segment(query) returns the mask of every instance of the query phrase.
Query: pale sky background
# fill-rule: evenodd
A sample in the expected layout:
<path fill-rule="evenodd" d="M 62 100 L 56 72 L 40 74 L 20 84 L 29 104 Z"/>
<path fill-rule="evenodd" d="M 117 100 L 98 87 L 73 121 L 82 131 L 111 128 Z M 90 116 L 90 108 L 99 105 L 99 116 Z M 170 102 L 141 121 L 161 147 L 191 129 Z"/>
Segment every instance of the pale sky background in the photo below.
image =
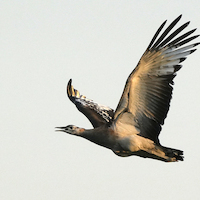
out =
<path fill-rule="evenodd" d="M 160 136 L 160 140 L 163 145 L 184 150 L 185 156 L 185 162 L 169 163 L 137 157 L 122 158 L 115 155 L 109 150 L 96 145 L 86 140 L 60 132 L 56 132 L 54 127 L 72 124 L 82 127 L 88 128 L 92 127 L 86 117 L 77 111 L 75 107 L 68 99 L 66 93 L 66 86 L 69 79 L 73 78 L 73 85 L 83 94 L 97 102 L 111 107 L 115 109 L 121 95 L 126 79 L 138 62 L 157 29 L 164 20 L 168 19 L 168 24 L 178 16 L 184 14 L 179 25 L 191 20 L 188 30 L 199 28 L 195 33 L 200 34 L 200 1 L 195 0 L 185 1 L 180 0 L 166 1 L 157 0 L 149 1 L 128 0 L 76 1 L 63 0 L 35 1 L 14 1 L 8 0 L 0 2 L 0 78 L 1 82 L 0 99 L 0 200 L 7 200 L 94 200 L 142 199 L 159 200 L 178 200 L 199 199 L 200 193 L 200 125 L 199 121 L 200 111 L 200 48 L 185 61 L 175 80 L 175 87 L 170 109 L 168 116 Z"/>

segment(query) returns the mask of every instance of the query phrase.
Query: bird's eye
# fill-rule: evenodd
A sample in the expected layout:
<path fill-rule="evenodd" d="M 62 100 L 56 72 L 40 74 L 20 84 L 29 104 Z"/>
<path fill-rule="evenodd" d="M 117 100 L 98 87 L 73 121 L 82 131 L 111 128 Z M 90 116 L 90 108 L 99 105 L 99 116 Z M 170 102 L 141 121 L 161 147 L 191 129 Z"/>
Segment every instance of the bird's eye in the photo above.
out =
<path fill-rule="evenodd" d="M 73 125 L 69 125 L 68 128 L 68 129 L 73 130 Z"/>

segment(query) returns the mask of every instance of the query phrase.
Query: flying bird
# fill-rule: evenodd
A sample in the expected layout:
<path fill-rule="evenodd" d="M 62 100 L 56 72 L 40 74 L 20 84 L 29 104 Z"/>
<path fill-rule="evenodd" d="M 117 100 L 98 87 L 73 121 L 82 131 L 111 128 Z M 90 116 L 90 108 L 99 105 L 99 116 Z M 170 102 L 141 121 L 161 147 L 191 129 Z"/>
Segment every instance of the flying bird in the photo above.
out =
<path fill-rule="evenodd" d="M 98 104 L 82 95 L 72 85 L 72 80 L 70 79 L 67 86 L 67 93 L 70 100 L 76 105 L 77 109 L 85 115 L 94 127 L 93 129 L 80 128 L 74 125 L 70 125 L 63 127 L 57 127 L 58 131 L 62 131 L 67 133 L 85 138 L 90 141 L 112 150 L 116 155 L 124 157 L 135 155 L 145 158 L 150 158 L 168 162 L 183 161 L 183 151 L 176 149 L 162 146 L 158 138 L 163 124 L 168 112 L 172 96 L 173 84 L 173 80 L 176 76 L 176 72 L 180 70 L 182 66 L 181 63 L 192 53 L 196 50 L 194 47 L 200 44 L 200 43 L 187 44 L 200 35 L 192 35 L 196 29 L 188 31 L 183 34 L 182 31 L 188 26 L 190 22 L 185 23 L 179 27 L 175 29 L 176 24 L 178 23 L 182 15 L 180 15 L 164 30 L 167 19 L 158 29 L 136 67 L 129 76 L 126 82 L 124 90 L 118 105 L 115 111 L 109 107 Z"/>

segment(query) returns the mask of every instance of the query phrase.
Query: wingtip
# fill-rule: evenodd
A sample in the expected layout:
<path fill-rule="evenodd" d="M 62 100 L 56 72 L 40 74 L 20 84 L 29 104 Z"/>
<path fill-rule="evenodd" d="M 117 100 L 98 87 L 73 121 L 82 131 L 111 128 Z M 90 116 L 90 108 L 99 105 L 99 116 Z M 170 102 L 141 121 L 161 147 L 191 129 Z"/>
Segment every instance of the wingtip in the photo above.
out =
<path fill-rule="evenodd" d="M 181 14 L 176 18 L 175 19 L 172 23 L 175 22 L 176 23 L 182 18 L 182 14 Z M 167 21 L 167 20 L 166 19 L 166 21 Z"/>
<path fill-rule="evenodd" d="M 67 87 L 67 94 L 69 98 L 72 96 L 72 87 L 71 82 L 72 84 L 72 80 L 71 78 L 68 82 Z"/>
<path fill-rule="evenodd" d="M 182 59 L 181 57 L 179 63 L 184 62 L 182 61 L 186 60 L 186 57 L 183 57 Z"/>
<path fill-rule="evenodd" d="M 182 14 L 178 16 L 178 17 L 173 21 L 177 23 L 181 18 L 182 16 Z"/>
<path fill-rule="evenodd" d="M 200 44 L 200 42 L 195 44 L 194 43 L 194 47 Z"/>
<path fill-rule="evenodd" d="M 178 16 L 172 23 L 174 23 L 174 25 L 178 23 L 182 16 L 182 14 Z"/>
<path fill-rule="evenodd" d="M 76 96 L 80 93 L 75 89 L 74 88 L 72 84 L 72 79 L 70 79 L 67 85 L 67 94 L 69 99 L 73 102 L 74 102 L 74 98 L 76 98 Z"/>
<path fill-rule="evenodd" d="M 177 19 L 181 19 L 182 15 L 181 13 L 177 18 Z"/>
<path fill-rule="evenodd" d="M 195 49 L 191 50 L 190 54 L 191 54 L 197 50 L 198 49 Z"/>
<path fill-rule="evenodd" d="M 68 82 L 68 85 L 72 83 L 72 79 L 71 78 Z"/>
<path fill-rule="evenodd" d="M 186 28 L 190 23 L 190 21 L 189 21 L 184 24 L 186 24 Z"/>

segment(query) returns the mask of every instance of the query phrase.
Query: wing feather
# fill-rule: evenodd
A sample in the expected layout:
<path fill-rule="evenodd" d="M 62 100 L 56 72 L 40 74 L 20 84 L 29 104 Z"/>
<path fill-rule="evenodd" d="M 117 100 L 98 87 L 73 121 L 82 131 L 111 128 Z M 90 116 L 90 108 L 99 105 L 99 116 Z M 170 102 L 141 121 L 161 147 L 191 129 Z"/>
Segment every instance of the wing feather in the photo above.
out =
<path fill-rule="evenodd" d="M 109 108 L 109 107 L 101 105 L 96 103 L 92 100 L 86 98 L 85 96 L 81 95 L 80 94 L 78 90 L 74 89 L 71 83 L 72 83 L 72 80 L 70 79 L 67 86 L 67 93 L 70 100 L 76 105 L 77 109 L 85 115 L 89 120 L 93 126 L 95 128 L 100 126 L 111 122 L 113 117 L 114 113 L 113 109 Z"/>
<path fill-rule="evenodd" d="M 123 93 L 114 115 L 115 123 L 119 120 L 125 122 L 124 115 L 127 112 L 132 114 L 133 124 L 137 123 L 140 131 L 139 135 L 150 139 L 159 144 L 158 136 L 161 130 L 161 125 L 163 125 L 168 112 L 172 95 L 173 86 L 173 80 L 176 75 L 176 73 L 182 66 L 179 64 L 184 61 L 186 57 L 195 51 L 194 47 L 200 44 L 198 43 L 192 44 L 182 47 L 184 45 L 198 37 L 199 35 L 189 37 L 196 29 L 191 30 L 175 39 L 176 36 L 188 26 L 189 22 L 186 23 L 167 36 L 178 22 L 181 17 L 181 15 L 173 21 L 164 31 L 158 39 L 157 38 L 164 26 L 166 21 L 160 26 L 149 45 L 147 49 L 141 58 L 137 66 L 129 76 L 126 83 Z"/>

